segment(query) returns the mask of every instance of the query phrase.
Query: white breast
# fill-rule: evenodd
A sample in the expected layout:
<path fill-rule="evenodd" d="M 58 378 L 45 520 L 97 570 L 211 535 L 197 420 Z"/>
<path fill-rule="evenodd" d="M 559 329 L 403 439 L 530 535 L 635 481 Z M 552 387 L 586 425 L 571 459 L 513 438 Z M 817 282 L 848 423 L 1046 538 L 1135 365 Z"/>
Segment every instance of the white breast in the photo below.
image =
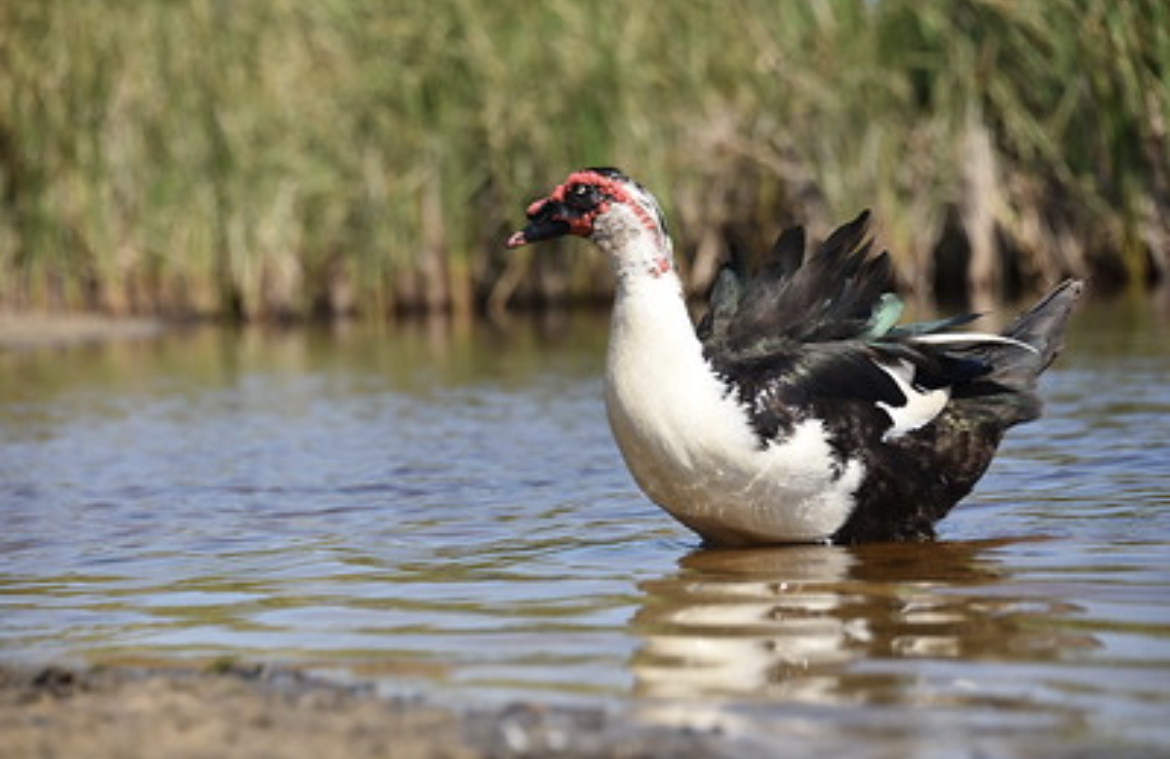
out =
<path fill-rule="evenodd" d="M 813 419 L 799 424 L 791 436 L 763 447 L 749 424 L 747 414 L 707 365 L 678 291 L 678 281 L 673 277 L 646 278 L 620 289 L 614 312 L 607 366 L 606 399 L 610 425 L 632 475 L 647 495 L 675 517 L 705 537 L 723 544 L 758 542 L 804 542 L 826 540 L 843 525 L 853 508 L 853 496 L 864 474 L 859 461 L 836 467 L 823 425 Z"/>

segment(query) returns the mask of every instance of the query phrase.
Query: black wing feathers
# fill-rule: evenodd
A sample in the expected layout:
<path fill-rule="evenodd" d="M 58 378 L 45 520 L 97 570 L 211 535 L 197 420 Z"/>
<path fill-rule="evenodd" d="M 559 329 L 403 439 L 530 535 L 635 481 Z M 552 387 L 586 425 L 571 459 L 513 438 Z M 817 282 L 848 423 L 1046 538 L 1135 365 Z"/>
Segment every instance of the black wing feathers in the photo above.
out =
<path fill-rule="evenodd" d="M 766 263 L 753 275 L 738 255 L 722 269 L 711 294 L 711 308 L 698 330 L 709 354 L 758 355 L 774 351 L 782 341 L 813 342 L 847 339 L 861 334 L 870 321 L 881 295 L 892 288 L 892 272 L 887 254 L 870 256 L 871 242 L 867 237 L 868 210 L 830 235 L 809 260 L 804 261 L 805 233 L 801 227 L 786 230 L 777 240 Z"/>
<path fill-rule="evenodd" d="M 780 279 L 790 277 L 802 266 L 804 260 L 806 241 L 804 228 L 800 226 L 784 229 L 773 245 L 770 258 L 765 270 L 765 277 L 771 279 Z"/>

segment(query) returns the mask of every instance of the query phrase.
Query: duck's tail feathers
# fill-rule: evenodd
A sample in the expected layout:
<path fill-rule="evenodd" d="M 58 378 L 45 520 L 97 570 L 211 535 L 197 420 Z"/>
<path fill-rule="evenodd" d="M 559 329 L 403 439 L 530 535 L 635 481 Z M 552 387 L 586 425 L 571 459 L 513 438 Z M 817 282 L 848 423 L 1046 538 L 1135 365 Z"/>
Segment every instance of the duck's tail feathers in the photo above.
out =
<path fill-rule="evenodd" d="M 1033 379 L 1049 367 L 1064 347 L 1064 338 L 1066 326 L 1071 314 L 1085 287 L 1083 280 L 1070 279 L 1059 285 L 1031 309 L 1019 317 L 1004 331 L 1004 335 L 1031 345 L 1036 351 L 1036 358 L 1030 365 L 1021 369 L 1030 373 Z"/>
<path fill-rule="evenodd" d="M 1035 305 L 1012 322 L 1000 335 L 992 336 L 993 340 L 982 340 L 948 349 L 948 353 L 977 361 L 987 367 L 988 372 L 972 384 L 956 389 L 955 397 L 981 396 L 986 405 L 992 397 L 1000 398 L 997 403 L 1008 424 L 1035 418 L 1041 413 L 1041 403 L 1035 392 L 1037 378 L 1055 359 L 1063 347 L 1066 326 L 1073 309 L 1084 289 L 1084 282 L 1077 280 L 1067 280 L 1054 289 Z"/>
<path fill-rule="evenodd" d="M 982 349 L 988 352 L 988 361 L 994 368 L 990 379 L 1012 389 L 1030 390 L 1035 387 L 1037 377 L 1048 368 L 1063 349 L 1066 326 L 1074 307 L 1084 291 L 1084 282 L 1079 280 L 1067 280 L 1055 288 L 1035 305 L 1012 322 L 1002 333 L 1005 338 L 1030 346 L 1031 350 L 1026 351 L 1008 346 L 986 346 Z"/>

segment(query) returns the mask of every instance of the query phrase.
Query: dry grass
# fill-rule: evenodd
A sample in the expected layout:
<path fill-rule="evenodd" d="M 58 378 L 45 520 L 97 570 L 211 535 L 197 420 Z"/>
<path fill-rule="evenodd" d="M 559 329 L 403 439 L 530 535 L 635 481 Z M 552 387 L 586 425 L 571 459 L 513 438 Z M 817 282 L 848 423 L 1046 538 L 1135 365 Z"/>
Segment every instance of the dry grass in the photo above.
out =
<path fill-rule="evenodd" d="M 365 0 L 248 3 L 61 0 L 0 5 L 0 304 L 9 308 L 96 309 L 117 313 L 190 314 L 267 318 L 445 308 L 472 311 L 493 300 L 570 301 L 605 296 L 605 265 L 592 256 L 501 251 L 500 242 L 529 199 L 580 165 L 618 164 L 659 193 L 672 218 L 696 288 L 707 280 L 729 234 L 763 241 L 783 222 L 806 221 L 816 232 L 870 205 L 906 284 L 928 293 L 935 285 L 981 292 L 1027 287 L 1070 273 L 1135 284 L 1169 274 L 1170 240 L 1170 6 L 1157 0 L 1054 0 L 1042 4 L 981 0 L 928 4 L 907 0 L 656 4 L 445 0 L 416 5 Z"/>

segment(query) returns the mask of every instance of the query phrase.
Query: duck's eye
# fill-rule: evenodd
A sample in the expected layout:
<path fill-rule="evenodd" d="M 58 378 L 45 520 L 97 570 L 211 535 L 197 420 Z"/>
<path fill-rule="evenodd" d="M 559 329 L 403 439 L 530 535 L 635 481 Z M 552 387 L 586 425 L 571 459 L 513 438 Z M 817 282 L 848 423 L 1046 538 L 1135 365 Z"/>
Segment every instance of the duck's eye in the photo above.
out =
<path fill-rule="evenodd" d="M 597 188 L 592 185 L 586 184 L 574 184 L 568 188 L 565 197 L 565 203 L 570 207 L 576 210 L 590 210 L 595 206 L 598 200 L 598 193 Z"/>

